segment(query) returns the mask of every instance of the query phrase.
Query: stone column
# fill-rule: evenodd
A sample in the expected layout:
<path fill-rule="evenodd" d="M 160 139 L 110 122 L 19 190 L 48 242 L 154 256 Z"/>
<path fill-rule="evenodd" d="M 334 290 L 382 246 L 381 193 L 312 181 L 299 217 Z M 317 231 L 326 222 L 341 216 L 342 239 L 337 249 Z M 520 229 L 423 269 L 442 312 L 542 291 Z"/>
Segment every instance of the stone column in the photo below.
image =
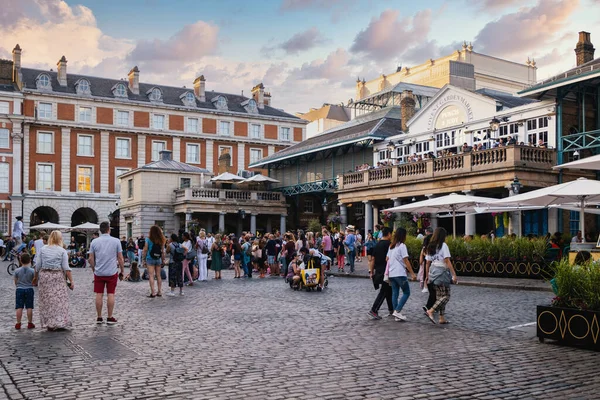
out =
<path fill-rule="evenodd" d="M 219 215 L 219 228 L 218 228 L 221 233 L 225 231 L 225 212 L 220 212 Z"/>
<path fill-rule="evenodd" d="M 430 225 L 433 230 L 435 230 L 438 226 L 438 219 L 436 215 L 436 213 L 430 213 Z M 430 195 L 426 195 L 427 199 L 431 199 L 435 196 L 432 194 L 428 194 Z"/>
<path fill-rule="evenodd" d="M 187 160 L 181 160 L 181 142 L 180 138 L 176 137 L 173 137 L 173 141 L 172 146 L 173 146 L 172 151 L 172 159 L 175 161 L 181 162 L 185 162 Z"/>
<path fill-rule="evenodd" d="M 372 202 L 370 201 L 364 201 L 365 224 L 364 231 L 364 235 L 363 235 L 366 239 L 366 236 L 369 231 L 373 231 L 373 213 Z"/>
<path fill-rule="evenodd" d="M 286 232 L 286 216 L 285 214 L 281 214 L 280 217 L 280 231 L 282 235 Z"/>
<path fill-rule="evenodd" d="M 237 219 L 236 236 L 239 238 L 241 235 L 242 230 L 243 232 L 243 221 L 241 217 L 238 214 Z"/>
<path fill-rule="evenodd" d="M 373 210 L 373 221 L 374 219 L 373 225 L 375 225 L 379 224 L 379 207 L 378 205 L 374 205 L 372 206 Z"/>
<path fill-rule="evenodd" d="M 29 167 L 30 141 L 30 124 L 25 123 L 23 127 L 23 164 L 22 162 L 23 168 L 23 192 L 25 193 L 30 189 L 29 184 L 29 177 L 30 171 Z M 29 221 L 29 218 L 23 218 Z M 35 187 L 32 189 L 35 190 Z M 35 171 L 32 172 L 35 173 Z"/>
<path fill-rule="evenodd" d="M 341 231 L 344 231 L 346 228 L 348 222 L 347 217 L 347 207 L 345 204 L 341 203 L 339 205 L 340 209 L 341 229 Z"/>
<path fill-rule="evenodd" d="M 267 218 L 266 230 L 269 234 L 270 233 L 272 232 L 272 228 L 271 217 L 269 216 L 265 217 Z"/>
<path fill-rule="evenodd" d="M 22 202 L 23 198 L 21 189 L 22 183 L 22 176 L 21 172 L 22 162 L 22 148 L 23 134 L 21 131 L 21 122 L 13 123 L 12 142 L 13 151 L 12 156 L 13 163 L 12 166 L 12 193 L 9 198 L 11 199 L 11 212 L 8 217 L 8 227 L 11 231 L 13 222 L 15 216 L 23 215 Z M 24 216 L 24 228 L 28 228 L 30 218 L 28 216 Z M 2 208 L 4 208 L 6 204 L 2 203 Z"/>
<path fill-rule="evenodd" d="M 185 216 L 185 228 L 184 226 L 185 231 L 188 231 L 190 222 L 192 221 L 192 212 L 190 211 L 186 211 Z"/>
<path fill-rule="evenodd" d="M 256 218 L 257 214 L 254 212 L 252 212 L 250 216 L 250 233 L 251 231 L 253 235 L 254 234 L 256 233 Z"/>
<path fill-rule="evenodd" d="M 474 236 L 476 231 L 476 220 L 475 215 L 471 213 L 470 215 L 465 215 L 465 235 L 470 235 Z M 466 195 L 472 195 L 474 191 L 470 191 L 466 190 L 462 192 Z"/>
<path fill-rule="evenodd" d="M 245 166 L 246 162 L 245 157 L 245 144 L 243 143 L 239 143 L 237 144 L 238 150 L 238 161 L 237 159 L 238 166 L 238 170 L 246 170 Z M 238 171 L 234 171 L 235 174 Z"/>
<path fill-rule="evenodd" d="M 213 219 L 212 213 L 209 213 L 206 219 L 206 226 L 205 228 L 207 233 L 212 233 Z"/>
<path fill-rule="evenodd" d="M 549 231 L 552 235 L 553 234 L 558 231 L 558 222 L 559 210 L 556 208 L 549 208 L 548 211 L 548 233 Z"/>
<path fill-rule="evenodd" d="M 213 140 L 206 140 L 205 144 L 206 145 L 202 147 L 205 148 L 206 169 L 213 172 L 216 176 L 217 171 L 213 171 L 214 167 L 214 157 L 213 150 L 214 144 Z"/>
<path fill-rule="evenodd" d="M 101 193 L 106 194 L 109 192 L 109 145 L 110 135 L 108 131 L 101 131 L 100 160 L 100 189 Z"/>
<path fill-rule="evenodd" d="M 138 141 L 137 168 L 141 167 L 146 164 L 146 136 L 144 135 L 138 135 L 137 139 Z"/>
<path fill-rule="evenodd" d="M 70 138 L 71 128 L 61 128 L 62 139 L 61 158 L 61 192 L 66 193 L 70 192 L 70 156 L 71 152 L 70 145 Z M 75 174 L 75 178 L 77 181 L 77 174 Z M 73 164 L 72 168 L 77 168 Z M 72 150 L 77 151 L 77 148 Z"/>
<path fill-rule="evenodd" d="M 522 235 L 521 222 L 521 211 L 517 210 L 509 213 L 509 234 L 515 234 L 519 237 L 523 236 Z M 509 193 L 509 197 L 511 197 L 515 194 L 510 186 L 508 186 Z"/>

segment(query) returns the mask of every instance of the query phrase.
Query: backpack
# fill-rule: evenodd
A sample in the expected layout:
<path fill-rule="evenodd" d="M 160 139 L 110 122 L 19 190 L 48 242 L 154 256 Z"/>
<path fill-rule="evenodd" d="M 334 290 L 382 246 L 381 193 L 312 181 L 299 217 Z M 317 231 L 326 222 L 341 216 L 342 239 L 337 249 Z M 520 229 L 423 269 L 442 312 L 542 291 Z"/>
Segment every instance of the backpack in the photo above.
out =
<path fill-rule="evenodd" d="M 200 240 L 201 246 L 201 254 L 208 254 L 209 252 L 208 246 L 206 240 Z"/>
<path fill-rule="evenodd" d="M 252 255 L 251 246 L 247 241 L 246 244 L 244 246 L 246 247 L 244 252 L 246 256 L 251 257 Z"/>
<path fill-rule="evenodd" d="M 162 247 L 160 244 L 152 243 L 151 241 L 150 252 L 150 257 L 153 259 L 160 259 L 162 256 Z"/>
<path fill-rule="evenodd" d="M 177 243 L 173 243 L 174 248 L 173 255 L 172 257 L 174 262 L 181 263 L 185 258 L 185 250 Z"/>

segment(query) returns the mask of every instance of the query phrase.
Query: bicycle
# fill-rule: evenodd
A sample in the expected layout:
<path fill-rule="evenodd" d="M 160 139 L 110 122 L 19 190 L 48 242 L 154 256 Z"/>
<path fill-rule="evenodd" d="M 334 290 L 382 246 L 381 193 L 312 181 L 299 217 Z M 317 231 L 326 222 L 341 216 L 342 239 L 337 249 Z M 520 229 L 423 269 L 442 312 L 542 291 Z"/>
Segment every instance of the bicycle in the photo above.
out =
<path fill-rule="evenodd" d="M 13 275 L 15 270 L 21 266 L 20 259 L 22 252 L 26 250 L 24 248 L 20 253 L 16 250 L 11 250 L 11 252 L 10 253 L 13 259 L 9 264 L 7 267 L 7 273 L 12 276 Z M 35 264 L 32 259 L 32 268 L 35 268 Z"/>

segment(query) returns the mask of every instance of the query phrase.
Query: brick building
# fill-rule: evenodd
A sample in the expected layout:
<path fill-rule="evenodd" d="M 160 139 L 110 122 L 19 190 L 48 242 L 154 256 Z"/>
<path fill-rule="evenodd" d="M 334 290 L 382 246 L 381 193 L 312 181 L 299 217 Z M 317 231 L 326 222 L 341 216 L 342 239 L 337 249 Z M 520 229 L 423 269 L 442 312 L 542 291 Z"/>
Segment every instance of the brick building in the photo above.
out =
<path fill-rule="evenodd" d="M 68 225 L 104 220 L 111 216 L 114 226 L 118 226 L 119 175 L 158 160 L 160 150 L 170 150 L 174 160 L 216 172 L 219 154 L 230 153 L 230 172 L 246 171 L 250 163 L 303 140 L 306 122 L 271 106 L 271 96 L 261 83 L 252 88 L 250 97 L 206 90 L 206 78 L 200 75 L 191 88 L 160 85 L 140 82 L 140 70 L 133 67 L 125 79 L 112 79 L 67 73 L 67 60 L 64 56 L 58 61 L 56 70 L 43 70 L 22 67 L 21 50 L 18 44 L 13 51 L 13 60 L 0 60 L 0 231 L 8 231 L 14 216 L 23 214 L 25 229 L 34 224 L 47 221 Z"/>

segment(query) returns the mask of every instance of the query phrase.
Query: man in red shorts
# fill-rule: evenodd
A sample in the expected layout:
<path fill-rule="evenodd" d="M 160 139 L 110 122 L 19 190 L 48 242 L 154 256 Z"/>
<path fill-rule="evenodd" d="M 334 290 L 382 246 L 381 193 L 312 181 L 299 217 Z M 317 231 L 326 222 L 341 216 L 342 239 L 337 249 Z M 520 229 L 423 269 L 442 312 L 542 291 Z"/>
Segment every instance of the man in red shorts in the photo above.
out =
<path fill-rule="evenodd" d="M 100 224 L 100 237 L 92 241 L 90 247 L 89 263 L 94 273 L 94 291 L 96 295 L 95 303 L 97 314 L 97 324 L 103 324 L 102 314 L 103 298 L 105 287 L 107 294 L 107 308 L 108 312 L 107 325 L 114 325 L 118 321 L 113 317 L 113 313 L 115 302 L 115 291 L 118 279 L 123 277 L 124 271 L 124 262 L 119 239 L 110 236 L 110 223 L 106 221 Z M 119 267 L 120 273 L 118 271 Z"/>

